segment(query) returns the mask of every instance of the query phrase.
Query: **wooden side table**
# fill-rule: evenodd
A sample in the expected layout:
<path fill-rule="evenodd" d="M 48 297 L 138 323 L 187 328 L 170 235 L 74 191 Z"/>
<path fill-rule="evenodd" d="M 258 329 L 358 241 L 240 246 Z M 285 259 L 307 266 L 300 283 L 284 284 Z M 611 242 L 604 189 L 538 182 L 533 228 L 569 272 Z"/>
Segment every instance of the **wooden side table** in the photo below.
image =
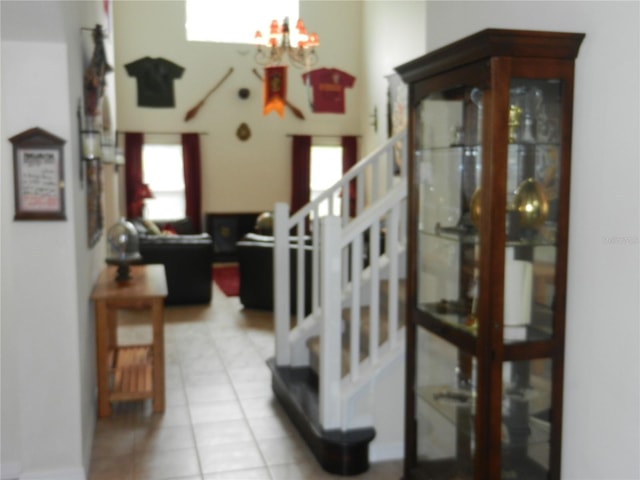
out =
<path fill-rule="evenodd" d="M 98 416 L 102 418 L 111 414 L 111 402 L 137 400 L 152 398 L 154 412 L 163 412 L 165 407 L 164 366 L 164 299 L 167 294 L 166 278 L 163 265 L 137 265 L 131 267 L 131 279 L 125 282 L 116 282 L 116 266 L 106 267 L 99 276 L 91 296 L 95 304 L 97 356 Z M 119 346 L 117 340 L 117 309 L 149 309 L 153 333 L 153 342 L 149 345 L 137 345 Z"/>

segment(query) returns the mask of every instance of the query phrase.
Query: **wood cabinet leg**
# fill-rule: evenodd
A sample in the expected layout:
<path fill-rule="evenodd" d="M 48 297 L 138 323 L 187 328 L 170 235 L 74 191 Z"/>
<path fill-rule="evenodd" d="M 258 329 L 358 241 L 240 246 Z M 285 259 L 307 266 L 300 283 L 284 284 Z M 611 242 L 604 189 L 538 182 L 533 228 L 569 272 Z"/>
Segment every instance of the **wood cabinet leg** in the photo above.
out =
<path fill-rule="evenodd" d="M 164 317 L 163 298 L 152 303 L 151 313 L 153 329 L 153 406 L 154 412 L 160 413 L 165 411 L 165 383 L 164 360 Z"/>
<path fill-rule="evenodd" d="M 108 363 L 109 355 L 109 316 L 108 309 L 105 302 L 97 301 L 95 310 L 96 332 L 96 350 L 97 372 L 98 408 L 98 417 L 105 417 L 110 415 L 111 411 L 111 406 L 109 400 L 109 367 Z"/>

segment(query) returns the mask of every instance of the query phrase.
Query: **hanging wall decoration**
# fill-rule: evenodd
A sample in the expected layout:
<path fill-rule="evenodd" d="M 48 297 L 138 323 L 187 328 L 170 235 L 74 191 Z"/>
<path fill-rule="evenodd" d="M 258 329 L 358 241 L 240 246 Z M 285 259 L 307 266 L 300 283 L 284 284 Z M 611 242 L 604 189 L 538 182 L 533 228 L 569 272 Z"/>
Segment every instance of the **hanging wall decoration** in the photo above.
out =
<path fill-rule="evenodd" d="M 285 98 L 284 100 L 285 104 L 297 118 L 303 120 L 305 119 L 304 115 L 300 109 L 293 105 L 290 101 Z M 254 68 L 253 71 L 254 75 L 264 84 L 264 80 L 263 78 L 258 71 Z"/>
<path fill-rule="evenodd" d="M 205 102 L 210 95 L 219 88 L 222 83 L 235 71 L 232 66 L 228 71 L 207 93 L 196 105 L 189 110 L 185 116 L 184 122 L 188 121 L 197 115 L 198 112 Z"/>
<path fill-rule="evenodd" d="M 263 83 L 264 90 L 263 98 L 264 102 L 263 115 L 267 115 L 272 111 L 276 111 L 280 117 L 284 117 L 284 108 L 286 103 L 287 77 L 287 66 L 271 66 L 265 68 L 265 79 Z"/>
<path fill-rule="evenodd" d="M 312 98 L 310 98 L 310 105 L 314 113 L 332 113 L 345 114 L 345 102 L 344 93 L 346 88 L 353 88 L 356 78 L 348 73 L 334 68 L 321 68 L 301 74 L 303 81 L 312 92 Z"/>
<path fill-rule="evenodd" d="M 387 117 L 388 136 L 391 137 L 406 128 L 408 123 L 408 87 L 397 73 L 386 76 L 388 83 L 388 94 Z M 397 142 L 394 148 L 394 173 L 399 175 L 402 162 L 402 142 Z"/>
<path fill-rule="evenodd" d="M 63 146 L 66 141 L 40 128 L 32 128 L 10 138 L 9 141 L 13 144 L 14 162 L 15 220 L 66 220 L 65 210 L 64 193 Z"/>
<path fill-rule="evenodd" d="M 243 122 L 241 124 L 236 131 L 236 135 L 239 140 L 244 141 L 248 140 L 251 136 L 251 132 L 250 128 L 247 123 Z"/>
<path fill-rule="evenodd" d="M 102 168 L 100 159 L 96 158 L 86 160 L 86 176 L 87 194 L 86 198 L 87 204 L 87 237 L 89 248 L 93 247 L 97 243 L 101 236 L 103 228 L 102 191 Z"/>
<path fill-rule="evenodd" d="M 104 89 L 106 84 L 105 75 L 113 70 L 107 61 L 104 46 L 104 34 L 100 25 L 96 25 L 92 31 L 92 35 L 94 43 L 94 49 L 92 57 L 89 64 L 84 73 L 85 113 L 87 117 L 95 117 L 99 112 L 100 102 L 104 93 Z"/>
<path fill-rule="evenodd" d="M 181 78 L 185 68 L 163 58 L 152 58 L 147 56 L 124 65 L 128 75 L 137 79 L 137 103 L 139 107 L 171 108 L 175 106 L 174 91 L 174 80 Z"/>

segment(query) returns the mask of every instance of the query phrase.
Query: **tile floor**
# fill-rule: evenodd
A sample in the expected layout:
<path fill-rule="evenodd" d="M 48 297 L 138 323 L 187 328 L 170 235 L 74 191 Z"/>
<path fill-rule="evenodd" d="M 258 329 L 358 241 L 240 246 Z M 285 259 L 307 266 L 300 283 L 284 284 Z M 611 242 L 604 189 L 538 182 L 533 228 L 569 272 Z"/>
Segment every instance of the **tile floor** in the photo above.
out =
<path fill-rule="evenodd" d="M 165 315 L 166 411 L 162 414 L 153 414 L 150 401 L 114 404 L 112 416 L 97 421 L 88 480 L 210 480 L 227 479 L 314 480 L 338 478 L 350 478 L 378 480 L 397 479 L 401 477 L 402 461 L 373 464 L 368 472 L 355 477 L 332 476 L 322 470 L 274 397 L 270 385 L 270 371 L 264 362 L 274 351 L 271 313 L 244 310 L 236 297 L 227 297 L 214 285 L 213 301 L 210 306 L 187 307 L 166 307 Z M 145 318 L 136 313 L 120 312 L 118 334 L 120 344 L 148 343 L 152 335 Z"/>

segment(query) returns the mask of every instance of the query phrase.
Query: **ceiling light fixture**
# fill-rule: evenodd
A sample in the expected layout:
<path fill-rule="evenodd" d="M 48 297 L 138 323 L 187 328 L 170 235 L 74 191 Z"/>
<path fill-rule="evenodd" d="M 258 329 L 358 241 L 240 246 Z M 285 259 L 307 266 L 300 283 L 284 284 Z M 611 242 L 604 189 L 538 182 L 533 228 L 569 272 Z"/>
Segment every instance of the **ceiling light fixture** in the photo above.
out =
<path fill-rule="evenodd" d="M 286 56 L 290 63 L 296 67 L 309 67 L 317 63 L 318 59 L 315 49 L 319 44 L 319 36 L 315 33 L 308 33 L 301 18 L 297 21 L 295 29 L 292 32 L 289 27 L 289 20 L 286 16 L 281 26 L 277 20 L 272 20 L 269 33 L 265 38 L 259 30 L 255 35 L 255 40 L 258 50 L 256 56 L 257 63 L 268 66 L 277 65 L 283 62 Z"/>

